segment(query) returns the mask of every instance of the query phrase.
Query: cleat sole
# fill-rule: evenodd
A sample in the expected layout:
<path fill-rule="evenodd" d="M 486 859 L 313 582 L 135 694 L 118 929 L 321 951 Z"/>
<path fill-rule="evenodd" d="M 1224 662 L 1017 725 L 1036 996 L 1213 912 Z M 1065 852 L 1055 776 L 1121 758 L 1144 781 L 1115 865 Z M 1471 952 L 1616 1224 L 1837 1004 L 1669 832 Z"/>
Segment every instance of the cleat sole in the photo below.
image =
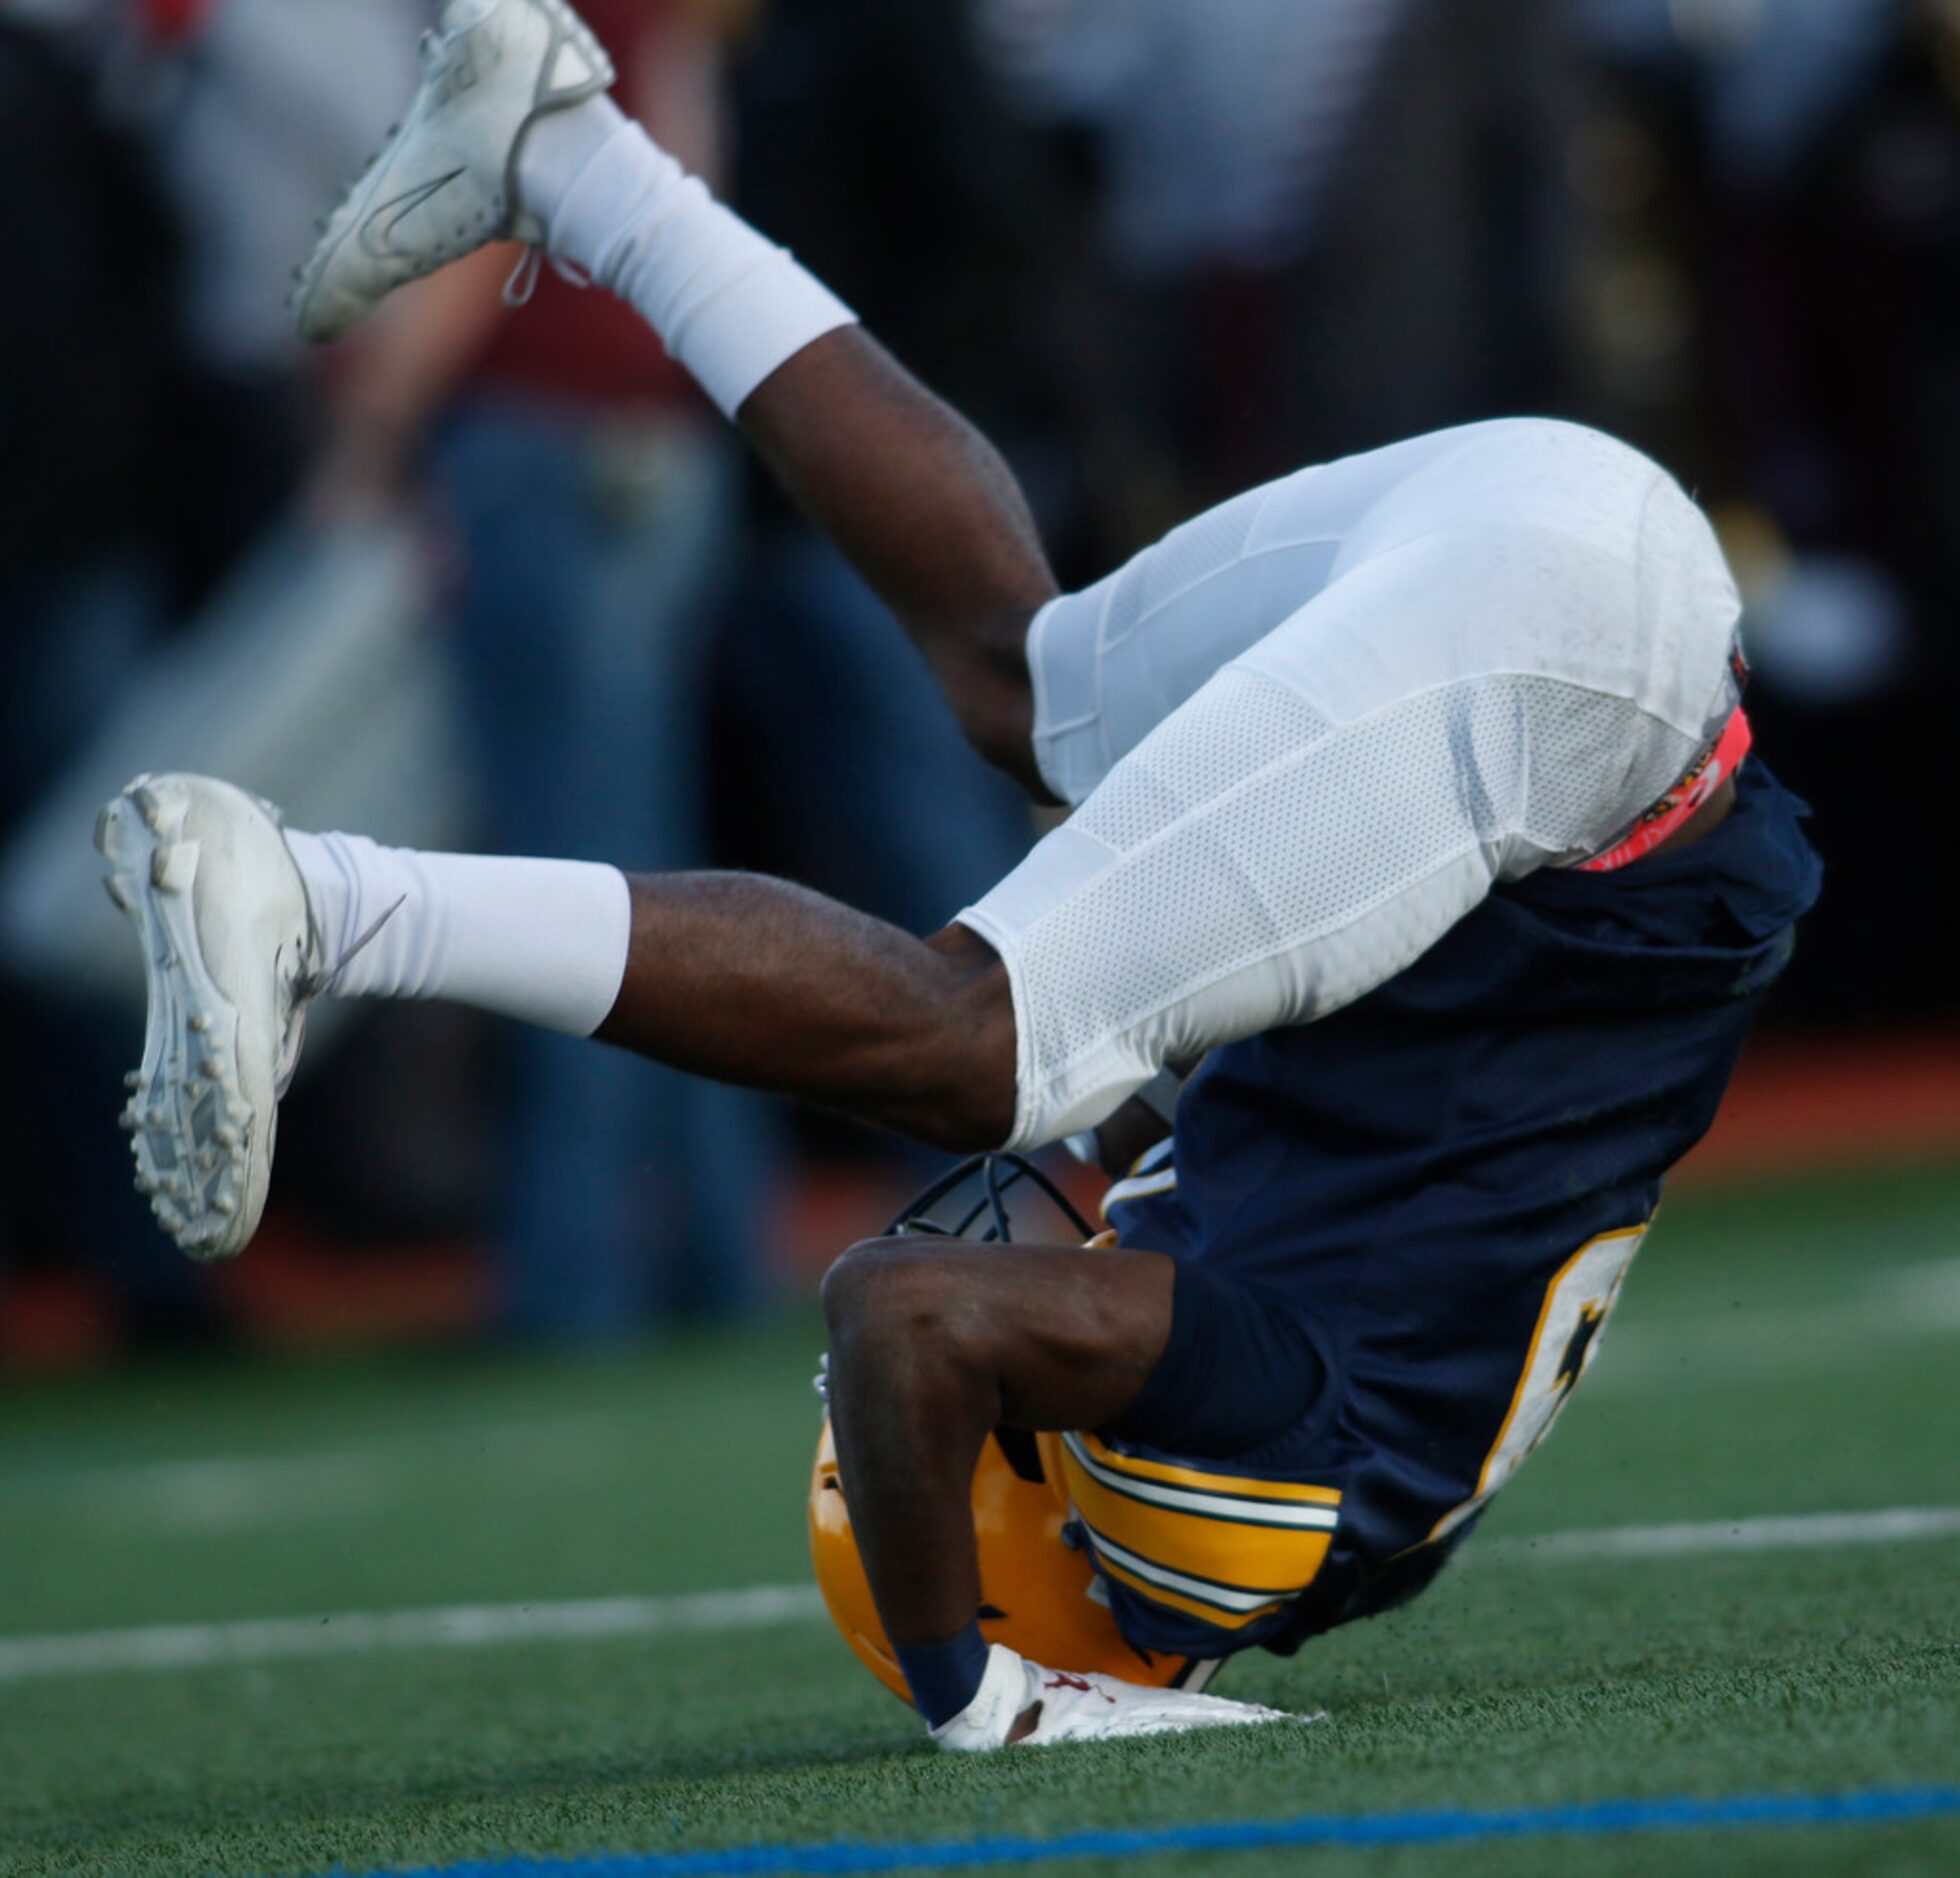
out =
<path fill-rule="evenodd" d="M 106 807 L 96 822 L 95 845 L 109 863 L 109 896 L 135 925 L 148 967 L 149 1001 L 142 1064 L 124 1078 L 132 1097 L 118 1119 L 129 1135 L 137 1191 L 149 1197 L 156 1220 L 186 1254 L 203 1261 L 237 1254 L 244 1241 L 234 1227 L 257 1123 L 227 1066 L 236 1044 L 237 1014 L 203 967 L 195 926 L 192 893 L 199 857 L 197 842 L 181 840 L 185 802 L 168 780 L 139 777 Z M 217 1103 L 197 1087 L 199 1069 L 225 1092 Z"/>

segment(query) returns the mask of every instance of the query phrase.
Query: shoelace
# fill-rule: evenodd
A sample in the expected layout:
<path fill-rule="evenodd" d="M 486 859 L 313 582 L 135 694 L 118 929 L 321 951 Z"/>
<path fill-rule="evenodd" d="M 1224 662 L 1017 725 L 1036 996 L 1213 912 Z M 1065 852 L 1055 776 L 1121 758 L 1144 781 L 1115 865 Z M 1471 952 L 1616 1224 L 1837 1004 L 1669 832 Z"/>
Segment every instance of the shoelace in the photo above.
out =
<path fill-rule="evenodd" d="M 593 285 L 593 277 L 575 264 L 533 245 L 527 246 L 501 291 L 504 305 L 515 308 L 527 304 L 532 297 L 543 266 L 548 261 L 554 272 L 569 284 L 582 290 Z"/>
<path fill-rule="evenodd" d="M 333 987 L 352 960 L 375 939 L 384 926 L 405 903 L 405 895 L 389 906 L 362 932 L 331 967 L 315 973 L 300 972 L 293 983 L 293 1010 L 274 1078 L 275 1095 L 282 1098 L 292 1079 L 304 1045 L 308 1006 Z"/>
<path fill-rule="evenodd" d="M 381 912 L 359 936 L 352 942 L 331 967 L 315 973 L 302 973 L 294 981 L 294 994 L 296 1005 L 308 1003 L 331 990 L 350 963 L 365 949 L 406 902 L 407 895 L 403 895 Z"/>

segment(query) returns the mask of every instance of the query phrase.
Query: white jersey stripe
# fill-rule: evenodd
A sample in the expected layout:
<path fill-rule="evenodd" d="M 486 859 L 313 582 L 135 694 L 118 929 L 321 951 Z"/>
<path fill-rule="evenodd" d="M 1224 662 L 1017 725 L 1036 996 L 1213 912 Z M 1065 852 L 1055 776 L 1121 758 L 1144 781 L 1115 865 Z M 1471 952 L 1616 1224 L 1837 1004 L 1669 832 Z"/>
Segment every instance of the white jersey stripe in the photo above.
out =
<path fill-rule="evenodd" d="M 1213 1607 L 1238 1614 L 1252 1614 L 1297 1596 L 1301 1587 L 1267 1590 L 1233 1588 L 1184 1574 L 1139 1556 L 1088 1527 L 1094 1549 L 1103 1559 L 1152 1584 Z"/>
<path fill-rule="evenodd" d="M 1179 1512 L 1233 1523 L 1331 1532 L 1338 1523 L 1338 1507 L 1205 1492 L 1140 1478 L 1114 1469 L 1094 1459 L 1078 1435 L 1069 1432 L 1062 1439 L 1070 1455 L 1092 1479 L 1112 1492 Z"/>
<path fill-rule="evenodd" d="M 1124 1202 L 1176 1190 L 1178 1178 L 1174 1167 L 1156 1173 L 1125 1178 L 1114 1183 L 1107 1189 L 1101 1201 L 1101 1210 L 1105 1220 L 1111 1207 Z"/>

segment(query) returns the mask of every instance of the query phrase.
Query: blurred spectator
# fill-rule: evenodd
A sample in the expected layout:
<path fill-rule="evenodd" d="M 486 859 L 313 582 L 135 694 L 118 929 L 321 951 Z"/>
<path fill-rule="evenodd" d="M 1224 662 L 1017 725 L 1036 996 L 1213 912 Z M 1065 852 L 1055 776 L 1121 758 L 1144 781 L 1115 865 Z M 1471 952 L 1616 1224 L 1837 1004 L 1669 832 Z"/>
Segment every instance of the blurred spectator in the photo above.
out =
<path fill-rule="evenodd" d="M 132 9 L 148 42 L 147 94 L 142 101 L 160 182 L 176 208 L 187 251 L 179 323 L 196 372 L 196 396 L 181 420 L 178 496 L 170 516 L 180 608 L 200 602 L 286 506 L 299 480 L 311 442 L 310 386 L 283 298 L 291 267 L 312 241 L 315 219 L 385 134 L 393 102 L 390 86 L 333 84 L 334 72 L 390 73 L 406 67 L 425 13 L 417 3 L 349 6 L 342 0 L 283 0 L 274 8 L 242 0 L 138 0 Z"/>
<path fill-rule="evenodd" d="M 1699 96 L 1713 167 L 1738 186 L 1756 188 L 1783 180 L 1812 147 L 1819 128 L 1844 112 L 1869 85 L 1897 34 L 1902 0 L 1571 0 L 1580 26 L 1598 50 L 1611 60 L 1676 72 Z"/>
<path fill-rule="evenodd" d="M 736 74 L 740 121 L 734 195 L 745 211 L 855 305 L 877 336 L 990 431 L 1034 490 L 1049 531 L 1067 533 L 1077 493 L 1049 395 L 1062 372 L 1050 296 L 1066 294 L 1033 140 L 991 97 L 957 8 L 892 0 L 772 0 L 742 46 Z M 742 759 L 729 767 L 747 822 L 742 837 L 769 865 L 917 932 L 935 929 L 1018 861 L 1032 835 L 1020 793 L 967 749 L 936 683 L 888 613 L 831 547 L 757 478 L 750 481 L 755 537 L 732 613 L 723 716 Z"/>
<path fill-rule="evenodd" d="M 1923 1016 L 1955 1005 L 1941 931 L 1898 892 L 1941 836 L 1952 785 L 1941 767 L 1944 701 L 1957 675 L 1950 620 L 1960 597 L 1960 71 L 1960 26 L 1951 7 L 1894 0 L 1764 0 L 1746 8 L 1700 0 L 1578 0 L 1613 82 L 1600 122 L 1617 170 L 1613 279 L 1647 286 L 1619 296 L 1622 355 L 1669 362 L 1660 374 L 1607 371 L 1605 419 L 1670 456 L 1717 512 L 1750 607 L 1745 632 L 1756 670 L 1753 708 L 1779 771 L 1816 803 L 1816 840 L 1834 875 L 1777 1005 L 1782 1017 Z"/>
<path fill-rule="evenodd" d="M 1305 8 L 1280 0 L 979 0 L 983 40 L 1027 110 L 1088 126 L 1108 176 L 1105 245 L 1128 289 L 1113 342 L 1131 347 L 1133 392 L 1169 407 L 1169 456 L 1191 480 L 1177 506 L 1186 510 L 1299 465 L 1440 425 L 1509 410 L 1555 408 L 1563 395 L 1572 240 L 1561 168 L 1576 88 L 1560 0 L 1340 0 Z"/>
<path fill-rule="evenodd" d="M 165 537 L 156 510 L 172 468 L 168 421 L 180 389 L 171 305 L 176 275 L 172 232 L 134 146 L 101 123 L 90 78 L 64 54 L 49 32 L 0 15 L 0 175 L 60 179 L 59 186 L 0 189 L 0 237 L 9 253 L 34 257 L 34 290 L 0 294 L 0 829 L 5 827 L 84 729 L 96 701 L 151 629 L 156 614 L 154 559 Z"/>
<path fill-rule="evenodd" d="M 1199 7 L 1188 0 L 981 0 L 977 27 L 1004 80 L 1045 116 L 1084 118 L 1098 126 L 1105 152 L 1107 241 L 1125 267 L 1142 275 L 1208 266 L 1279 267 L 1303 252 L 1320 220 L 1339 157 L 1373 98 L 1383 56 L 1410 9 L 1410 0 L 1328 0 L 1309 8 L 1287 0 L 1233 0 Z"/>
<path fill-rule="evenodd" d="M 495 248 L 424 283 L 376 321 L 338 396 L 336 429 L 312 492 L 325 511 L 394 501 L 424 452 L 441 515 L 456 531 L 462 562 L 454 631 L 475 742 L 483 843 L 497 849 L 674 869 L 705 863 L 707 659 L 718 594 L 735 555 L 736 442 L 624 304 L 542 273 L 532 303 L 513 317 L 497 291 L 516 254 Z M 511 1326 L 535 1334 L 595 1339 L 629 1334 L 660 1308 L 722 1312 L 745 1302 L 757 1279 L 775 1160 L 773 1116 L 758 1098 L 552 1034 L 500 1035 L 510 1082 L 496 1230 Z M 581 10 L 616 59 L 620 99 L 691 166 L 713 178 L 720 166 L 719 19 L 700 0 L 588 0 Z"/>
<path fill-rule="evenodd" d="M 32 580 L 37 593 L 0 595 L 8 625 L 4 820 L 61 783 L 105 718 L 142 710 L 145 685 L 185 631 L 200 644 L 215 597 L 290 500 L 309 446 L 309 389 L 283 304 L 285 279 L 322 204 L 382 135 L 392 98 L 383 90 L 326 86 L 327 72 L 402 64 L 421 22 L 415 6 L 355 7 L 304 0 L 272 10 L 241 0 L 18 0 L 7 9 L 7 42 L 34 51 L 34 83 L 9 101 L 0 135 L 42 142 L 8 149 L 8 175 L 43 178 L 44 188 L 7 190 L 0 215 L 37 264 L 34 293 L 7 297 L 6 318 L 39 324 L 10 349 L 4 399 L 21 410 L 34 448 L 6 449 L 6 463 L 30 472 L 5 503 L 7 579 Z M 126 1155 L 103 1105 L 133 1058 L 137 1030 L 128 1012 L 70 998 L 58 976 L 8 997 L 9 1054 L 59 1066 L 73 1100 L 36 1098 L 5 1132 L 31 1174 L 8 1183 L 26 1242 L 110 1277 L 124 1329 L 139 1340 L 176 1339 L 217 1321 L 208 1276 L 161 1241 L 129 1183 Z M 74 820 L 77 860 L 85 855 L 86 811 Z M 46 140 L 55 115 L 67 126 L 65 148 Z"/>
<path fill-rule="evenodd" d="M 91 76 L 41 15 L 0 17 L 0 176 L 0 236 L 10 254 L 31 258 L 32 288 L 0 294 L 0 835 L 11 829 L 45 778 L 85 734 L 102 697 L 155 630 L 160 614 L 161 495 L 174 473 L 170 422 L 183 391 L 172 317 L 176 254 L 170 227 L 133 144 L 101 121 Z M 205 1321 L 201 1298 L 181 1259 L 162 1246 L 123 1176 L 126 1164 L 116 1131 L 74 1126 L 80 1103 L 112 1099 L 123 1064 L 99 1024 L 0 978 L 0 1056 L 48 1066 L 58 1085 L 0 1097 L 0 1276 L 30 1254 L 77 1256 L 120 1283 L 125 1330 L 138 1339 L 168 1338 Z"/>
<path fill-rule="evenodd" d="M 1953 789 L 1940 766 L 1960 581 L 1960 25 L 1948 0 L 589 0 L 635 110 L 858 307 L 873 330 L 1003 443 L 1073 584 L 1222 493 L 1315 459 L 1497 411 L 1564 411 L 1630 435 L 1688 479 L 1718 516 L 1749 600 L 1757 714 L 1772 761 L 1813 798 L 1835 887 L 1808 928 L 1780 1013 L 1853 1018 L 1951 1008 L 1941 923 L 1897 884 L 1921 879 Z M 136 651 L 192 614 L 299 491 L 316 517 L 420 509 L 458 548 L 453 650 L 466 681 L 483 843 L 673 867 L 706 859 L 707 794 L 736 799 L 750 856 L 918 929 L 936 925 L 1019 857 L 1028 826 L 1014 793 L 966 752 L 925 669 L 839 557 L 780 501 L 624 307 L 545 275 L 521 317 L 496 292 L 515 255 L 486 256 L 402 296 L 323 371 L 298 356 L 282 304 L 285 275 L 406 90 L 413 42 L 436 0 L 11 0 L 0 16 L 0 175 L 59 180 L 0 191 L 0 229 L 36 275 L 0 312 L 0 829 L 66 758 Z M 514 1037 L 499 1235 L 512 1319 L 539 1333 L 607 1336 L 663 1306 L 737 1304 L 763 1248 L 775 1124 L 748 1099 L 556 1038 Z M 123 1185 L 113 1130 L 62 1136 L 14 1097 L 5 1134 L 11 1224 L 122 1275 L 139 1318 L 194 1324 L 201 1277 L 164 1254 Z M 332 1096 L 359 1128 L 457 1073 L 430 1013 L 397 1020 Z M 89 1104 L 125 1064 L 127 1037 L 0 987 L 0 1042 L 16 1057 L 63 1061 Z M 704 735 L 711 652 L 728 757 Z M 306 1194 L 304 1151 L 285 1167 L 288 1194 Z"/>

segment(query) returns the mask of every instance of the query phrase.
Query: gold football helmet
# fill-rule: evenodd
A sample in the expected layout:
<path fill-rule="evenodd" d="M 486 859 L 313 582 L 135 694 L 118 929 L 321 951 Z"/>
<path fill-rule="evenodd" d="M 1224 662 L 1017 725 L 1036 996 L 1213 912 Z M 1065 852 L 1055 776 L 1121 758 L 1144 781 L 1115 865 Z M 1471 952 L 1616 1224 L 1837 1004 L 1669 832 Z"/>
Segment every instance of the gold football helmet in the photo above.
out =
<path fill-rule="evenodd" d="M 983 1602 L 979 1612 L 982 1634 L 1045 1666 L 1077 1673 L 1100 1672 L 1149 1686 L 1199 1687 L 1213 1666 L 1208 1661 L 1143 1652 L 1125 1641 L 1101 1596 L 1087 1554 L 1063 1536 L 1071 1511 L 1052 1482 L 1060 1481 L 1059 1436 L 1017 1437 L 1011 1431 L 1004 1438 L 1017 1449 L 1018 1469 L 997 1436 L 988 1438 L 976 1467 L 972 1494 Z M 852 1650 L 877 1679 L 908 1703 L 909 1691 L 875 1609 L 841 1487 L 830 1425 L 826 1417 L 813 1468 L 809 1515 L 815 1574 L 829 1613 Z"/>
<path fill-rule="evenodd" d="M 1122 1638 L 1086 1553 L 1067 1530 L 1073 1517 L 1065 1488 L 1060 1436 L 1000 1429 L 985 1442 L 973 1477 L 972 1498 L 982 1596 L 979 1618 L 983 1635 L 1045 1666 L 1078 1673 L 1103 1672 L 1140 1685 L 1200 1688 L 1216 1666 L 1216 1660 L 1146 1653 Z M 850 1521 L 827 1415 L 812 1470 L 809 1519 L 816 1577 L 830 1615 L 854 1653 L 884 1686 L 909 1703 L 910 1693 L 877 1614 Z M 962 1161 L 913 1200 L 888 1229 L 891 1234 L 955 1236 L 977 1243 L 1011 1243 L 1015 1236 L 1009 1196 L 1018 1186 L 1043 1196 L 1075 1239 L 1087 1242 L 1095 1230 L 1054 1182 L 1019 1154 L 994 1153 Z"/>

